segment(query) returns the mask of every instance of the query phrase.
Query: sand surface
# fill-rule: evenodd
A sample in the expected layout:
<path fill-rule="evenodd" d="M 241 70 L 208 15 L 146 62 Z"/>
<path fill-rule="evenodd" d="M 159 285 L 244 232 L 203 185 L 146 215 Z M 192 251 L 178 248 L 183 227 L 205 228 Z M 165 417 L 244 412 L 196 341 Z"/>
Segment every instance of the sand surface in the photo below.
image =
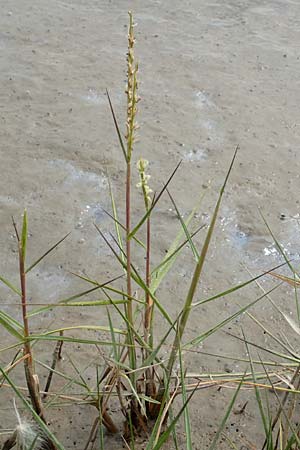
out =
<path fill-rule="evenodd" d="M 236 146 L 240 148 L 221 209 L 217 227 L 196 299 L 204 299 L 248 279 L 249 273 L 258 274 L 284 261 L 258 212 L 259 207 L 289 258 L 299 258 L 299 202 L 300 170 L 299 137 L 300 10 L 298 0 L 230 0 L 226 1 L 182 0 L 149 1 L 105 0 L 32 0 L 25 2 L 9 0 L 1 3 L 0 32 L 1 179 L 0 202 L 0 274 L 13 282 L 18 282 L 16 245 L 11 220 L 12 214 L 20 224 L 23 209 L 27 207 L 29 218 L 29 239 L 28 260 L 33 261 L 66 233 L 72 232 L 68 240 L 29 275 L 28 295 L 33 304 L 53 303 L 88 287 L 69 272 L 85 274 L 100 281 L 119 275 L 122 271 L 94 228 L 94 222 L 103 229 L 107 237 L 114 227 L 102 208 L 110 210 L 108 176 L 111 181 L 117 204 L 124 204 L 124 165 L 108 107 L 105 89 L 109 90 L 121 123 L 125 119 L 126 33 L 128 9 L 133 9 L 136 22 L 137 52 L 140 69 L 139 140 L 133 156 L 148 158 L 152 189 L 159 190 L 180 159 L 182 164 L 170 188 L 182 216 L 187 217 L 200 196 L 205 195 L 195 219 L 195 227 L 209 222 L 217 196 Z M 194 449 L 203 449 L 210 443 L 233 389 L 199 391 L 191 406 Z M 234 294 L 196 308 L 191 317 L 185 339 L 189 340 L 212 327 L 261 295 L 262 291 L 253 285 Z M 67 449 L 84 447 L 96 412 L 89 406 L 55 408 L 49 419 Z M 225 431 L 240 449 L 262 444 L 262 430 L 258 420 L 258 411 L 251 392 L 242 392 L 236 407 L 250 399 L 244 414 L 231 416 Z M 173 317 L 180 311 L 193 270 L 193 257 L 187 248 L 159 292 L 163 303 Z M 153 262 L 158 263 L 180 228 L 174 208 L 165 195 L 159 203 L 153 221 Z M 106 324 L 105 313 L 102 309 L 57 309 L 32 319 L 32 329 L 36 331 L 81 323 Z M 102 364 L 101 356 L 90 349 L 67 345 L 59 370 L 75 374 L 72 362 L 93 385 L 96 364 Z M 195 353 L 186 355 L 187 370 L 201 374 L 242 372 L 247 365 L 234 359 L 227 360 Z M 195 348 L 201 352 L 247 358 L 245 344 L 219 331 Z M 292 343 L 295 337 L 285 326 L 282 319 L 265 298 L 251 310 L 276 336 L 285 331 Z M 274 348 L 280 347 L 245 315 L 222 328 L 239 336 L 241 324 L 249 340 Z M 15 423 L 11 393 L 4 386 L 0 391 L 0 431 L 12 428 Z M 284 285 L 272 294 L 275 301 L 292 318 L 296 317 L 293 289 Z M 18 300 L 4 285 L 0 286 L 1 309 L 20 320 Z M 54 342 L 49 342 L 44 346 L 36 345 L 39 361 L 50 365 Z M 142 215 L 142 200 L 136 191 L 135 221 Z M 9 362 L 14 352 L 1 352 L 0 360 L 3 367 Z M 2 347 L 14 342 L 5 331 L 0 330 Z M 260 280 L 264 290 L 276 285 L 270 276 Z M 108 448 L 122 449 L 121 439 L 109 440 Z M 53 390 L 64 389 L 65 380 L 56 377 Z M 183 428 L 179 428 L 180 448 L 185 448 Z M 14 380 L 24 386 L 20 371 L 15 372 Z M 38 367 L 43 385 L 46 369 Z M 163 330 L 164 322 L 158 316 L 156 325 Z M 196 241 L 200 248 L 204 235 L 202 231 Z M 100 340 L 101 333 L 88 334 Z M 138 255 L 135 263 L 141 265 L 143 260 Z M 264 355 L 266 360 L 276 359 L 271 355 Z"/>

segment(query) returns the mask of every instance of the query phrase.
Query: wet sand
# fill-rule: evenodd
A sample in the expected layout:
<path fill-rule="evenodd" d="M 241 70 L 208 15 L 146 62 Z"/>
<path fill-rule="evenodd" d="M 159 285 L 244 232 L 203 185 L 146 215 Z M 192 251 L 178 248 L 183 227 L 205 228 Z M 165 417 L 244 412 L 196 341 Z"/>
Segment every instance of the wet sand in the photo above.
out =
<path fill-rule="evenodd" d="M 29 275 L 29 297 L 32 304 L 53 303 L 87 287 L 69 272 L 83 273 L 102 282 L 121 273 L 111 254 L 95 230 L 94 222 L 103 229 L 107 238 L 114 227 L 102 208 L 110 210 L 108 176 L 111 181 L 117 204 L 124 204 L 124 165 L 108 107 L 105 89 L 109 90 L 121 123 L 125 117 L 126 38 L 127 12 L 131 8 L 138 24 L 136 52 L 140 68 L 139 140 L 134 156 L 149 159 L 152 189 L 159 190 L 180 159 L 182 163 L 171 189 L 181 214 L 186 218 L 201 195 L 206 193 L 195 218 L 195 225 L 208 224 L 222 183 L 236 146 L 241 146 L 223 201 L 217 227 L 197 295 L 198 300 L 207 298 L 249 278 L 248 270 L 255 275 L 284 261 L 258 212 L 258 206 L 290 259 L 299 259 L 299 188 L 300 182 L 299 129 L 300 11 L 298 2 L 291 0 L 240 1 L 236 0 L 207 2 L 202 0 L 182 1 L 59 1 L 33 0 L 29 2 L 5 1 L 2 6 L 0 41 L 1 154 L 0 231 L 1 253 L 0 274 L 17 283 L 17 255 L 11 220 L 11 214 L 20 222 L 23 209 L 27 207 L 29 218 L 29 258 L 32 262 L 52 244 L 71 230 L 68 240 Z M 233 389 L 200 391 L 195 397 L 191 409 L 194 450 L 206 448 L 222 418 Z M 186 335 L 187 341 L 205 331 L 261 295 L 262 291 L 255 285 L 194 309 Z M 87 406 L 71 407 L 57 408 L 51 416 L 52 426 L 68 449 L 83 448 L 96 412 Z M 180 311 L 193 270 L 193 257 L 187 248 L 158 294 L 173 317 Z M 228 422 L 227 435 L 240 446 L 263 441 L 253 394 L 243 391 L 236 407 L 250 398 L 245 414 L 233 416 Z M 158 263 L 180 228 L 175 211 L 165 195 L 159 203 L 154 217 L 153 261 Z M 106 320 L 101 309 L 55 309 L 31 320 L 33 331 L 80 323 L 103 324 Z M 194 353 L 185 355 L 188 370 L 198 374 L 242 372 L 248 364 Z M 72 345 L 66 348 L 59 370 L 74 374 L 70 361 L 75 361 L 79 370 L 90 367 L 83 373 L 87 380 L 95 378 L 95 363 L 101 363 L 101 358 L 91 350 Z M 247 358 L 245 344 L 219 331 L 199 345 L 197 351 Z M 239 336 L 241 324 L 249 340 L 274 348 L 279 347 L 244 314 L 223 329 Z M 295 338 L 265 298 L 251 310 L 273 333 L 285 332 L 293 343 Z M 13 426 L 15 420 L 10 393 L 4 387 L 0 392 L 0 431 Z M 296 314 L 293 290 L 284 285 L 272 295 L 276 303 L 293 318 Z M 20 319 L 17 300 L 8 289 L 0 285 L 2 309 Z M 51 363 L 53 344 L 35 346 L 39 359 L 47 364 Z M 142 213 L 142 201 L 138 193 L 134 213 L 136 222 Z M 270 276 L 260 280 L 264 290 L 275 285 Z M 1 364 L 6 365 L 14 353 L 0 353 Z M 1 330 L 2 347 L 12 342 L 5 331 Z M 109 448 L 121 448 L 121 440 L 115 437 Z M 65 381 L 56 377 L 55 389 L 63 388 Z M 184 448 L 184 432 L 180 429 L 180 448 Z M 22 384 L 21 371 L 16 371 L 15 380 Z M 196 240 L 200 247 L 204 235 L 203 231 Z M 39 367 L 43 385 L 45 370 Z M 163 320 L 158 318 L 158 327 L 164 327 Z M 144 262 L 138 254 L 136 264 Z"/>

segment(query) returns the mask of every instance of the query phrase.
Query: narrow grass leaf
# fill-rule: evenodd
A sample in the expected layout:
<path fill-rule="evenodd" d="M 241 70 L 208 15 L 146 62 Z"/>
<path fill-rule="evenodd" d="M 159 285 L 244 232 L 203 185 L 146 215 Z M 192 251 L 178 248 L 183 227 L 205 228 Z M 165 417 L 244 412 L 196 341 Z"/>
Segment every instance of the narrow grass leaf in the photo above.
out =
<path fill-rule="evenodd" d="M 71 233 L 69 232 L 62 238 L 57 242 L 40 257 L 33 263 L 32 263 L 28 269 L 26 269 L 26 273 L 30 272 L 33 268 L 37 265 L 48 255 L 62 243 Z"/>
<path fill-rule="evenodd" d="M 192 439 L 191 424 L 189 412 L 189 408 L 188 403 L 184 411 L 185 437 L 186 435 L 186 449 L 189 450 L 193 450 L 192 447 Z M 179 345 L 179 349 L 178 354 L 179 358 L 180 374 L 182 392 L 182 396 L 183 404 L 185 404 L 187 400 L 187 396 L 185 382 L 185 375 L 182 357 L 181 345 Z"/>
<path fill-rule="evenodd" d="M 69 389 L 70 389 L 73 384 L 76 384 L 76 378 L 78 375 L 77 373 L 74 377 L 69 379 L 68 382 L 63 385 L 55 395 L 47 400 L 47 403 L 45 404 L 45 408 L 48 409 L 52 406 L 54 406 L 57 399 L 62 395 Z M 91 361 L 84 367 L 80 373 L 84 373 L 87 369 L 91 367 L 91 366 L 94 362 L 94 358 L 93 361 Z M 57 406 L 61 407 L 63 404 L 61 403 Z M 89 400 L 86 401 L 89 402 Z"/>
<path fill-rule="evenodd" d="M 117 277 L 113 279 L 101 284 L 96 281 L 90 279 L 77 274 L 73 274 L 77 277 L 94 285 L 94 287 L 88 290 L 78 293 L 66 298 L 62 299 L 57 302 L 57 305 L 64 304 L 71 302 L 77 299 L 85 296 L 101 288 L 106 286 L 116 280 L 123 277 L 123 275 Z M 27 318 L 38 314 L 42 312 L 45 312 L 53 308 L 53 305 L 48 306 L 47 304 L 46 306 L 36 309 L 32 310 L 31 312 L 27 314 Z"/>
<path fill-rule="evenodd" d="M 156 418 L 155 423 L 151 431 L 151 434 L 148 440 L 147 446 L 144 450 L 153 450 L 153 449 L 157 442 L 158 436 L 159 431 L 164 412 L 165 406 L 167 402 L 169 399 L 171 378 L 167 378 L 166 375 L 166 370 L 164 373 L 163 383 L 164 382 L 162 385 L 163 389 L 163 393 L 161 401 L 161 406 L 157 417 Z"/>
<path fill-rule="evenodd" d="M 163 316 L 171 325 L 172 321 L 169 315 L 165 309 L 151 291 L 132 263 L 131 267 L 132 271 L 131 272 L 130 271 L 132 279 L 144 290 L 144 292 L 149 294 L 158 310 L 160 311 Z M 127 268 L 126 264 L 121 258 L 99 228 L 96 224 L 94 224 L 97 230 L 100 234 L 101 236 L 124 269 L 127 270 Z"/>
<path fill-rule="evenodd" d="M 157 356 L 162 347 L 166 341 L 169 335 L 173 329 L 176 333 L 176 323 L 178 322 L 178 318 L 176 318 L 176 319 L 169 328 L 167 332 L 163 337 L 160 342 L 156 345 L 155 346 L 153 350 L 149 355 L 143 362 L 143 365 L 146 367 L 151 365 L 157 358 Z"/>
<path fill-rule="evenodd" d="M 126 231 L 126 227 L 117 219 L 111 214 L 106 210 L 103 208 L 102 207 L 103 212 L 111 218 L 122 230 Z M 146 249 L 146 245 L 139 239 L 135 236 L 133 238 L 135 242 L 141 246 L 142 248 Z"/>
<path fill-rule="evenodd" d="M 249 357 L 250 366 L 254 383 L 255 394 L 257 403 L 260 413 L 266 438 L 267 443 L 268 442 L 270 431 L 269 425 L 267 419 L 265 415 L 262 399 L 260 393 L 260 391 L 257 386 L 257 381 L 252 358 L 249 346 L 247 341 L 246 340 L 245 335 L 243 330 L 242 328 L 242 332 L 247 352 L 247 353 Z"/>
<path fill-rule="evenodd" d="M 21 296 L 21 291 L 17 288 L 11 283 L 3 277 L 1 275 L 0 277 L 0 281 L 2 281 L 7 287 L 20 296 Z"/>
<path fill-rule="evenodd" d="M 215 450 L 219 440 L 220 436 L 221 435 L 223 431 L 229 416 L 236 401 L 238 394 L 243 383 L 243 378 L 242 378 L 230 402 L 222 421 L 218 430 L 217 431 L 212 443 L 209 448 L 209 450 Z"/>
<path fill-rule="evenodd" d="M 111 346 L 112 342 L 111 341 L 107 341 L 92 339 L 87 339 L 70 337 L 58 335 L 53 336 L 51 335 L 36 335 L 32 334 L 27 340 L 30 341 L 59 341 L 73 343 L 89 344 L 94 345 Z M 124 347 L 128 347 L 128 344 L 125 344 L 121 342 L 120 342 L 115 345 L 123 346 Z"/>
<path fill-rule="evenodd" d="M 81 381 L 83 383 L 84 387 L 89 395 L 90 393 L 91 395 L 91 390 L 87 382 L 83 376 L 83 375 L 77 367 L 72 358 L 68 354 L 68 359 L 71 365 L 75 371 L 78 377 Z"/>
<path fill-rule="evenodd" d="M 291 431 L 297 443 L 297 447 L 300 448 L 300 440 L 296 431 L 293 424 L 292 423 L 290 418 L 286 411 L 278 394 L 275 388 L 274 384 L 271 379 L 268 372 L 262 363 L 264 369 L 269 382 L 272 387 L 273 391 L 275 395 L 281 410 L 284 416 L 289 428 Z"/>
<path fill-rule="evenodd" d="M 118 221 L 118 219 L 117 210 L 113 193 L 110 181 L 109 179 L 109 190 L 111 202 L 112 212 L 113 210 L 113 216 L 115 227 L 117 238 L 119 246 L 121 249 L 120 255 L 124 262 L 125 262 L 125 259 L 123 253 L 124 253 L 122 237 L 121 238 L 120 227 Z"/>
<path fill-rule="evenodd" d="M 165 277 L 174 264 L 176 259 L 180 252 L 183 248 L 188 242 L 188 240 L 186 240 L 179 245 L 180 238 L 183 234 L 183 230 L 180 230 L 180 232 L 175 239 L 171 245 L 165 256 L 162 261 L 158 266 L 154 268 L 151 274 L 152 281 L 150 286 L 151 290 L 155 293 L 162 281 Z M 191 239 L 202 230 L 205 226 L 204 224 L 191 234 Z"/>
<path fill-rule="evenodd" d="M 193 339 L 186 344 L 185 343 L 184 347 L 188 347 L 198 345 L 209 336 L 213 334 L 220 329 L 225 325 L 233 320 L 245 312 L 261 300 L 268 294 L 274 291 L 279 286 L 276 286 L 272 288 L 272 289 L 244 307 L 240 308 L 238 311 L 227 318 L 220 322 L 215 326 L 210 329 L 201 335 Z"/>
<path fill-rule="evenodd" d="M 13 317 L 1 310 L 0 309 L 0 314 L 2 318 L 6 320 L 14 327 L 22 331 L 22 333 L 24 329 L 22 324 L 15 319 Z"/>
<path fill-rule="evenodd" d="M 178 421 L 184 412 L 189 403 L 197 389 L 196 387 L 189 396 L 186 401 L 168 427 L 162 434 L 159 438 L 156 444 L 153 448 L 153 450 L 157 450 L 161 449 L 164 444 L 168 439 L 170 435 L 174 429 Z"/>
<path fill-rule="evenodd" d="M 248 317 L 252 320 L 263 330 L 264 334 L 266 334 L 269 336 L 276 342 L 285 350 L 292 356 L 296 358 L 300 358 L 300 356 L 293 351 L 293 350 L 274 334 L 269 331 L 257 318 L 248 312 L 247 313 Z M 295 325 L 296 329 L 295 330 L 292 326 L 295 332 L 298 327 L 292 320 L 290 322 L 290 318 L 283 313 L 282 314 L 283 316 L 287 321 L 290 326 Z M 300 334 L 300 330 L 298 330 L 299 332 Z"/>
<path fill-rule="evenodd" d="M 295 288 L 300 287 L 300 280 L 298 280 L 294 277 L 293 279 L 283 275 L 278 274 L 273 272 L 269 272 L 270 275 L 279 279 L 287 283 Z"/>
<path fill-rule="evenodd" d="M 97 365 L 96 370 L 97 392 L 98 408 L 97 407 L 99 414 L 99 442 L 100 450 L 104 450 L 104 441 L 103 426 L 102 407 L 102 396 L 100 393 L 99 385 L 100 385 L 99 371 L 99 367 Z"/>
<path fill-rule="evenodd" d="M 194 296 L 200 279 L 213 232 L 216 222 L 223 195 L 237 154 L 238 146 L 235 151 L 228 170 L 223 184 L 220 190 L 219 196 L 213 213 L 212 217 L 200 255 L 194 271 L 185 302 L 179 324 L 178 331 L 176 334 L 168 365 L 168 372 L 171 374 L 177 356 L 178 346 L 182 339 L 189 316 L 192 308 L 191 308 Z"/>
<path fill-rule="evenodd" d="M 85 384 L 82 383 L 73 379 L 73 378 L 64 373 L 57 370 L 58 369 L 53 368 L 41 361 L 35 358 L 35 362 L 39 365 L 50 371 L 54 372 L 52 373 L 68 381 L 72 381 L 75 384 L 81 387 L 84 387 L 85 389 Z"/>
<path fill-rule="evenodd" d="M 104 306 L 108 306 L 112 304 L 121 304 L 128 303 L 128 300 L 114 299 L 113 298 L 112 302 L 108 302 L 107 300 L 100 300 L 86 301 L 78 302 L 62 303 L 48 304 L 47 306 L 52 307 L 50 308 L 65 307 L 77 307 Z"/>
<path fill-rule="evenodd" d="M 0 311 L 0 323 L 10 334 L 16 338 L 21 342 L 25 341 L 24 340 L 24 336 L 20 334 L 17 330 L 13 321 L 11 321 L 9 316 L 2 314 L 2 311 Z"/>
<path fill-rule="evenodd" d="M 282 266 L 286 265 L 286 263 L 282 263 L 268 271 L 264 272 L 257 276 L 253 277 L 245 282 L 242 283 L 230 288 L 211 297 L 207 299 L 203 300 L 197 302 L 192 304 L 193 308 L 204 304 L 217 299 L 221 297 L 224 297 L 256 281 L 266 275 Z"/>
<path fill-rule="evenodd" d="M 262 212 L 260 208 L 259 207 L 259 212 L 268 230 L 272 237 L 279 252 L 283 257 L 286 263 L 294 275 L 295 274 L 296 274 L 298 279 L 300 278 L 298 274 L 295 270 L 291 263 L 287 257 L 284 250 L 282 246 L 276 238 L 269 225 Z"/>
<path fill-rule="evenodd" d="M 115 361 L 119 361 L 119 356 L 118 347 L 116 344 L 117 341 L 116 340 L 115 333 L 111 317 L 111 315 L 108 308 L 106 310 L 109 322 L 110 333 L 111 337 L 113 353 Z"/>
<path fill-rule="evenodd" d="M 264 351 L 280 358 L 285 359 L 294 363 L 298 363 L 296 364 L 299 365 L 299 358 L 298 358 L 281 353 L 273 349 L 268 348 L 247 340 L 247 343 L 252 346 L 256 348 Z M 227 330 L 226 334 L 236 339 L 244 342 L 245 341 L 238 336 L 228 332 Z"/>
<path fill-rule="evenodd" d="M 75 326 L 64 327 L 53 330 L 48 331 L 40 335 L 41 336 L 47 336 L 52 334 L 66 331 L 81 330 L 88 330 L 97 331 L 110 332 L 110 327 L 105 326 L 85 325 L 73 325 Z M 125 330 L 118 329 L 114 329 L 114 333 L 119 334 L 127 334 L 123 331 Z"/>
<path fill-rule="evenodd" d="M 187 227 L 181 215 L 174 199 L 169 190 L 167 188 L 167 192 L 172 203 L 174 207 L 178 218 L 180 222 L 182 228 L 190 245 L 192 252 L 197 263 L 199 259 L 199 254 L 194 244 L 190 233 L 189 232 Z"/>
<path fill-rule="evenodd" d="M 117 120 L 112 103 L 108 90 L 106 88 L 106 94 L 108 98 L 109 104 L 113 119 L 116 130 L 121 148 L 126 162 L 127 162 L 128 158 L 127 159 L 127 154 L 120 130 Z"/>

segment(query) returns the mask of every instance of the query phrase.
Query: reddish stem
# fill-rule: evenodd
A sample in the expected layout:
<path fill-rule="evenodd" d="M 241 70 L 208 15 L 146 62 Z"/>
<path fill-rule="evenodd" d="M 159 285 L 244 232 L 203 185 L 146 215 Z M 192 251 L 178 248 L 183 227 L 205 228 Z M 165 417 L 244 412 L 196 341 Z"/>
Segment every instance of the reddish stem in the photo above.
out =
<path fill-rule="evenodd" d="M 43 408 L 38 387 L 38 381 L 37 377 L 34 373 L 32 353 L 30 342 L 28 339 L 30 335 L 29 328 L 29 323 L 27 315 L 26 281 L 26 273 L 25 268 L 24 257 L 20 240 L 18 238 L 19 250 L 19 270 L 20 274 L 21 294 L 21 298 L 22 314 L 24 329 L 24 336 L 25 340 L 24 345 L 24 353 L 27 357 L 24 362 L 24 366 L 27 385 L 33 407 L 37 414 L 41 417 L 44 422 L 46 422 L 45 417 L 43 412 Z"/>

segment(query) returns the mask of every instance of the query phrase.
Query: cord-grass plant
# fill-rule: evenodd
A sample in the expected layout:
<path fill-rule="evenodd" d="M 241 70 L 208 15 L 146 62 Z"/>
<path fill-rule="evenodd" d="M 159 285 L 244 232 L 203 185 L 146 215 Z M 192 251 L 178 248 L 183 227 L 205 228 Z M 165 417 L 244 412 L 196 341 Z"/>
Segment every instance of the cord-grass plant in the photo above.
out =
<path fill-rule="evenodd" d="M 47 437 L 48 447 L 63 450 L 63 446 L 49 428 L 46 422 L 50 409 L 64 402 L 64 406 L 80 403 L 94 406 L 97 412 L 84 450 L 91 449 L 98 434 L 100 449 L 104 448 L 103 427 L 115 434 L 119 429 L 115 418 L 109 410 L 110 401 L 117 400 L 120 412 L 124 418 L 123 438 L 127 448 L 134 449 L 136 437 L 142 433 L 148 439 L 146 450 L 159 450 L 171 435 L 177 449 L 176 425 L 183 416 L 184 420 L 187 450 L 193 449 L 188 405 L 196 390 L 227 383 L 238 383 L 238 389 L 246 383 L 256 384 L 262 376 L 254 371 L 229 377 L 222 376 L 199 382 L 198 377 L 188 377 L 184 367 L 184 354 L 199 344 L 267 296 L 266 292 L 205 332 L 184 343 L 185 333 L 191 311 L 202 305 L 229 295 L 257 280 L 265 274 L 250 278 L 245 282 L 200 301 L 195 301 L 195 293 L 200 280 L 226 185 L 237 153 L 236 149 L 217 199 L 200 253 L 194 242 L 195 235 L 206 227 L 199 225 L 190 230 L 196 209 L 184 221 L 168 188 L 180 165 L 176 166 L 160 192 L 153 194 L 150 187 L 147 163 L 144 159 L 135 160 L 135 148 L 137 127 L 138 83 L 138 68 L 134 53 L 134 26 L 132 14 L 129 13 L 128 51 L 127 58 L 127 114 L 125 138 L 124 139 L 108 91 L 107 96 L 126 168 L 125 190 L 126 194 L 125 211 L 125 224 L 121 223 L 111 186 L 110 187 L 112 213 L 108 212 L 116 231 L 109 241 L 98 225 L 94 225 L 111 250 L 124 274 L 104 283 L 79 274 L 75 275 L 88 284 L 88 288 L 67 298 L 61 299 L 55 304 L 48 304 L 28 311 L 28 300 L 26 296 L 26 275 L 32 270 L 68 236 L 63 237 L 32 264 L 26 267 L 27 229 L 27 212 L 24 212 L 21 236 L 14 222 L 19 251 L 20 290 L 4 277 L 0 279 L 20 300 L 23 324 L 1 310 L 0 323 L 3 329 L 15 339 L 14 343 L 0 350 L 18 349 L 18 353 L 6 367 L 0 367 L 1 373 L 0 382 L 9 386 L 36 423 L 41 434 Z M 179 314 L 173 318 L 158 295 L 158 290 L 180 253 L 188 245 L 196 261 L 193 276 Z M 30 329 L 30 318 L 56 307 L 63 308 L 91 307 L 106 308 L 108 325 L 98 325 L 80 324 L 34 333 Z M 180 229 L 162 261 L 156 267 L 152 267 L 151 248 L 151 217 L 163 194 L 168 194 L 177 214 Z M 95 379 L 89 382 L 85 379 L 84 370 L 69 358 L 70 364 L 75 372 L 75 377 L 57 369 L 63 342 L 94 346 L 99 363 L 96 369 Z M 140 181 L 138 187 L 142 190 L 145 212 L 135 226 L 131 225 L 133 217 L 131 205 L 132 169 L 137 165 Z M 37 342 L 56 342 L 51 367 L 35 358 L 33 347 Z M 27 389 L 16 386 L 12 376 L 13 370 L 20 364 L 24 364 Z M 107 334 L 107 339 L 69 336 L 74 330 L 99 331 Z M 49 376 L 44 390 L 40 390 L 35 365 L 40 365 L 49 370 Z M 141 271 L 134 263 L 133 242 L 145 253 L 145 268 Z M 159 335 L 155 328 L 157 315 L 161 316 L 166 325 L 164 336 Z M 51 382 L 54 375 L 64 381 L 63 387 L 57 391 L 51 390 Z M 17 432 L 6 442 L 5 450 L 15 445 Z M 115 282 L 125 275 L 127 288 L 117 287 Z M 223 426 L 235 401 L 237 391 L 222 422 Z M 98 292 L 102 294 L 99 300 L 89 300 L 89 295 Z M 174 399 L 181 397 L 181 407 L 173 410 Z M 121 326 L 114 323 L 112 309 L 117 313 Z M 71 390 L 75 385 L 81 393 L 73 396 Z M 137 319 L 142 312 L 142 327 Z M 170 348 L 169 354 L 162 356 L 166 348 Z M 39 442 L 33 442 L 31 446 L 35 448 Z M 212 443 L 212 449 L 216 444 L 216 438 Z M 25 396 L 28 391 L 30 400 Z"/>

